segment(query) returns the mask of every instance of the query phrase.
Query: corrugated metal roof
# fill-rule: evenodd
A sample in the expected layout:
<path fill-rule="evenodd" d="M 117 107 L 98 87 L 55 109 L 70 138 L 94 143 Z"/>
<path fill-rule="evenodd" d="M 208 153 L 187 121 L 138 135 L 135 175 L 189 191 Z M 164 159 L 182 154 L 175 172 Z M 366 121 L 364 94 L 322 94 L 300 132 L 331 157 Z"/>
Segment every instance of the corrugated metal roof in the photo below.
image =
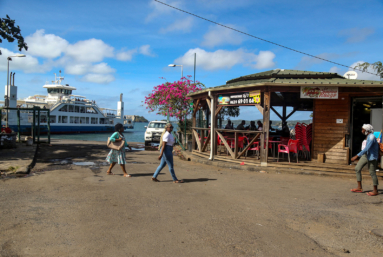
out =
<path fill-rule="evenodd" d="M 274 69 L 276 70 L 272 70 L 243 76 L 227 81 L 225 85 L 207 88 L 201 91 L 189 94 L 189 96 L 197 95 L 209 91 L 216 91 L 224 89 L 245 87 L 250 85 L 261 86 L 266 83 L 271 86 L 284 84 L 289 85 L 296 85 L 296 86 L 313 84 L 318 85 L 334 86 L 341 85 L 359 86 L 363 85 L 366 86 L 371 85 L 383 87 L 383 81 L 361 80 L 347 79 L 337 73 L 294 70 Z"/>

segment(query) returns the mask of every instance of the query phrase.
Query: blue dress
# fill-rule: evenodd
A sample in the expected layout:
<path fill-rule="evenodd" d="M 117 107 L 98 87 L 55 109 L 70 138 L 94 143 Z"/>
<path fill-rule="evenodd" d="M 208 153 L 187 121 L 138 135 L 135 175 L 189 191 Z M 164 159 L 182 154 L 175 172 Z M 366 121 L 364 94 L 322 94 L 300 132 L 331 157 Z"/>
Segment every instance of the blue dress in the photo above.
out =
<path fill-rule="evenodd" d="M 116 132 L 110 137 L 110 141 L 115 142 L 115 138 L 116 139 L 122 138 L 125 142 L 124 143 L 124 147 L 121 148 L 121 150 L 117 150 L 111 149 L 111 150 L 108 155 L 107 154 L 106 161 L 110 164 L 115 163 L 122 164 L 126 164 L 125 149 L 128 145 L 125 140 L 124 136 L 118 132 Z"/>

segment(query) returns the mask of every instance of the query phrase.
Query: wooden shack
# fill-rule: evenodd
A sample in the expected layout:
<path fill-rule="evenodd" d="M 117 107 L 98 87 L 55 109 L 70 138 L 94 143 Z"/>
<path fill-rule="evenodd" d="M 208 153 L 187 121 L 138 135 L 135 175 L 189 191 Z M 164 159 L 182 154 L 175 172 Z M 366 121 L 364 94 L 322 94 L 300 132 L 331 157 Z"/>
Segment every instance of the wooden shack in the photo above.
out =
<path fill-rule="evenodd" d="M 310 165 L 317 165 L 318 161 L 333 165 L 345 165 L 350 163 L 350 158 L 359 152 L 363 136 L 360 132 L 363 123 L 372 123 L 376 131 L 382 130 L 382 110 L 383 82 L 363 80 L 347 79 L 335 73 L 277 69 L 244 76 L 227 81 L 224 85 L 207 88 L 203 90 L 189 95 L 193 100 L 193 154 L 206 158 L 233 162 L 242 162 L 252 142 L 246 147 L 238 149 L 238 135 L 251 135 L 254 140 L 261 139 L 260 146 L 268 145 L 270 113 L 273 112 L 284 122 L 288 121 L 292 114 L 298 111 L 307 111 L 313 113 L 312 131 L 312 140 L 310 146 L 310 157 L 301 162 Z M 263 116 L 263 131 L 226 130 L 217 126 L 217 114 L 226 106 L 249 106 L 256 112 L 260 112 Z M 246 162 L 266 166 L 271 164 L 276 165 L 275 160 L 270 158 L 268 149 L 260 147 L 260 162 L 255 158 L 246 158 Z M 197 126 L 197 112 L 205 112 L 205 116 L 209 120 L 210 126 Z M 222 134 L 226 133 L 233 133 L 234 147 L 229 146 Z M 226 154 L 219 154 L 218 148 L 224 147 Z M 278 165 L 286 165 L 286 161 L 278 162 Z M 254 120 L 251 116 L 246 120 Z M 276 107 L 283 111 L 277 112 Z"/>

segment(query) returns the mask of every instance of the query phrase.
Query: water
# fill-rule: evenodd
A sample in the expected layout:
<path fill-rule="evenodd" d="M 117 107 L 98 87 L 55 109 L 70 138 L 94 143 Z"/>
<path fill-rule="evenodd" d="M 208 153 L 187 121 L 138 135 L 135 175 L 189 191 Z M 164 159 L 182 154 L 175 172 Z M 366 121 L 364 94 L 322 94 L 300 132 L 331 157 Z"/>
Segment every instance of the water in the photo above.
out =
<path fill-rule="evenodd" d="M 55 134 L 51 135 L 51 139 L 57 139 L 76 140 L 97 141 L 99 141 L 106 142 L 109 136 L 110 138 L 111 134 L 112 133 L 105 133 L 95 134 L 91 133 L 93 134 L 77 134 L 57 135 Z M 144 134 L 146 130 L 145 126 L 149 125 L 147 124 L 149 123 L 135 123 L 134 128 L 135 129 L 129 129 L 124 131 L 124 135 L 127 142 L 139 142 L 143 143 L 144 141 Z M 177 125 L 173 123 L 174 129 L 174 131 L 177 131 Z M 45 136 L 41 138 L 46 138 L 46 136 Z"/>

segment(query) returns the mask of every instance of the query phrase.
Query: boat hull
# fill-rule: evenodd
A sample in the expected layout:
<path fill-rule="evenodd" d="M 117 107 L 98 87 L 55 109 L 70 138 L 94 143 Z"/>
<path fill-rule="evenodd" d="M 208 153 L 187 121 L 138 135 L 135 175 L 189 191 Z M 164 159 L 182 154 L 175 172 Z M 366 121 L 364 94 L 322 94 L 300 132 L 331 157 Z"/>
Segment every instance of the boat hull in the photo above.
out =
<path fill-rule="evenodd" d="M 90 133 L 108 133 L 113 132 L 115 131 L 114 126 L 55 126 L 51 125 L 51 134 L 69 134 Z M 31 125 L 20 125 L 20 133 L 24 135 L 31 135 L 32 132 Z M 42 135 L 47 134 L 48 130 L 48 129 L 47 125 L 40 125 L 40 134 Z M 11 125 L 9 126 L 13 131 L 18 132 L 18 126 L 16 125 Z M 124 129 L 133 129 L 128 127 L 124 126 Z"/>

